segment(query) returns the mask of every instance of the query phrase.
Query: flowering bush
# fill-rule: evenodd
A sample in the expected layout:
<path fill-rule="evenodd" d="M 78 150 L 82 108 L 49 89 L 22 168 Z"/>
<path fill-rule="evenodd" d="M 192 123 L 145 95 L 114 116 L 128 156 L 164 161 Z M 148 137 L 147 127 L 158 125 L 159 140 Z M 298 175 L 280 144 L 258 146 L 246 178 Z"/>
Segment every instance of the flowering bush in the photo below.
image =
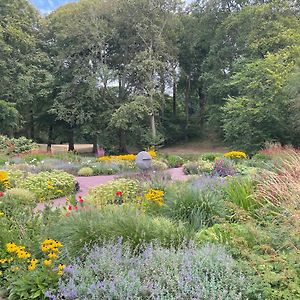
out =
<path fill-rule="evenodd" d="M 18 187 L 27 189 L 32 192 L 36 195 L 39 201 L 43 201 L 57 198 L 73 193 L 75 189 L 75 177 L 65 172 L 59 171 L 53 171 L 51 172 L 42 172 L 38 174 L 31 174 L 21 182 Z"/>
<path fill-rule="evenodd" d="M 212 171 L 212 175 L 214 176 L 218 176 L 222 177 L 231 176 L 235 175 L 236 171 L 234 165 L 228 160 L 222 159 L 216 161 Z"/>
<path fill-rule="evenodd" d="M 228 152 L 224 154 L 224 157 L 234 159 L 247 159 L 247 154 L 243 152 L 239 151 L 230 151 L 232 152 Z"/>
<path fill-rule="evenodd" d="M 122 200 L 124 203 L 132 201 L 134 202 L 140 193 L 140 185 L 138 181 L 129 179 L 122 178 L 107 183 L 97 187 L 90 189 L 87 196 L 87 199 L 89 202 L 98 206 L 104 206 L 108 204 L 114 204 L 116 201 L 116 192 L 121 191 L 122 193 Z"/>
<path fill-rule="evenodd" d="M 172 247 L 168 249 L 149 244 L 145 250 L 135 256 L 131 253 L 130 248 L 120 242 L 107 244 L 103 246 L 96 246 L 88 253 L 84 261 L 80 261 L 65 268 L 66 275 L 60 280 L 58 291 L 47 292 L 47 297 L 52 300 L 61 299 L 169 299 L 200 299 L 204 300 L 217 299 L 223 300 L 228 299 L 234 300 L 247 299 L 251 292 L 251 283 L 244 275 L 232 257 L 221 247 L 210 245 L 197 248 L 192 245 L 177 250 Z"/>
<path fill-rule="evenodd" d="M 99 161 L 110 161 L 117 160 L 134 161 L 136 159 L 136 155 L 134 154 L 126 154 L 126 155 L 108 156 L 103 156 L 98 158 Z M 157 155 L 156 151 L 152 150 L 147 151 L 152 158 L 156 158 L 157 156 Z"/>
<path fill-rule="evenodd" d="M 189 162 L 183 165 L 183 170 L 186 175 L 195 175 L 205 173 L 211 173 L 211 172 L 213 168 L 213 163 L 204 160 L 200 160 L 200 161 L 193 162 Z"/>
<path fill-rule="evenodd" d="M 45 239 L 40 245 L 40 249 L 37 253 L 32 253 L 27 250 L 25 246 L 20 245 L 10 242 L 5 245 L 6 257 L 0 257 L 0 279 L 4 281 L 8 287 L 8 296 L 12 299 L 45 299 L 44 293 L 49 286 L 54 287 L 56 286 L 60 276 L 63 276 L 65 265 L 59 262 L 59 257 L 60 249 L 64 246 L 58 241 L 50 239 Z"/>
<path fill-rule="evenodd" d="M 5 171 L 0 171 L 0 191 L 2 192 L 9 188 L 10 186 L 9 176 L 7 172 Z"/>
<path fill-rule="evenodd" d="M 144 196 L 146 200 L 154 203 L 159 206 L 162 206 L 164 203 L 164 191 L 160 190 L 153 189 L 149 189 L 145 194 Z"/>

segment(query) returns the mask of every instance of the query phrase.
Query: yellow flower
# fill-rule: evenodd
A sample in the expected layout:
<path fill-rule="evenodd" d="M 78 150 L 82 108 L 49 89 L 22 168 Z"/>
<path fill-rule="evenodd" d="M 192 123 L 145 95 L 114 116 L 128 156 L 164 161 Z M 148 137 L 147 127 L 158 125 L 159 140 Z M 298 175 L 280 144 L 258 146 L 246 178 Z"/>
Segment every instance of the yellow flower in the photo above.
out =
<path fill-rule="evenodd" d="M 63 275 L 63 271 L 59 271 L 56 273 L 60 276 L 62 276 Z"/>
<path fill-rule="evenodd" d="M 65 265 L 63 264 L 59 264 L 58 266 L 58 270 L 61 271 L 63 271 L 65 267 Z"/>
<path fill-rule="evenodd" d="M 9 176 L 8 178 L 8 173 L 5 171 L 0 171 L 0 180 L 1 182 L 8 181 L 8 180 Z"/>
<path fill-rule="evenodd" d="M 151 201 L 155 203 L 160 206 L 162 206 L 164 203 L 163 196 L 164 198 L 164 191 L 160 190 L 153 189 L 149 189 L 145 195 L 146 200 Z"/>
<path fill-rule="evenodd" d="M 49 259 L 43 261 L 43 265 L 47 267 L 51 265 L 52 261 Z"/>
<path fill-rule="evenodd" d="M 156 151 L 154 149 L 150 149 L 148 152 L 148 153 L 154 160 L 157 156 L 157 154 Z"/>
<path fill-rule="evenodd" d="M 230 151 L 232 152 L 228 152 L 224 154 L 224 157 L 236 159 L 247 159 L 247 154 L 243 152 L 239 151 Z"/>
<path fill-rule="evenodd" d="M 51 252 L 48 254 L 48 257 L 51 259 L 56 258 L 59 256 L 55 253 Z"/>
<path fill-rule="evenodd" d="M 6 251 L 9 253 L 13 253 L 17 251 L 19 249 L 17 245 L 13 243 L 9 243 L 7 244 L 6 245 Z"/>
<path fill-rule="evenodd" d="M 30 258 L 31 256 L 31 254 L 26 251 L 22 250 L 17 251 L 17 254 L 18 258 L 23 259 Z"/>
<path fill-rule="evenodd" d="M 4 264 L 8 262 L 8 261 L 5 257 L 4 259 L 0 259 L 0 264 Z"/>
<path fill-rule="evenodd" d="M 4 212 L 0 211 L 0 217 L 3 217 L 5 215 Z"/>
<path fill-rule="evenodd" d="M 58 190 L 55 192 L 60 193 L 65 193 L 61 190 Z"/>
<path fill-rule="evenodd" d="M 28 266 L 28 270 L 31 271 L 35 269 L 36 269 L 36 265 L 35 264 L 31 264 Z"/>

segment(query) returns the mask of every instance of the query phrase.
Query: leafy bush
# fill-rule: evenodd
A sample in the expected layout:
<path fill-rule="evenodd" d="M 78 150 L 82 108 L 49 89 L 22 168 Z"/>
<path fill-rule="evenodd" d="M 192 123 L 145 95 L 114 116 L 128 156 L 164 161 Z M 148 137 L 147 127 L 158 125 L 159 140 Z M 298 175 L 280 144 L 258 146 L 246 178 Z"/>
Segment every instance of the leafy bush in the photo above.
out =
<path fill-rule="evenodd" d="M 54 171 L 52 172 L 42 172 L 38 174 L 31 174 L 21 182 L 17 187 L 23 188 L 27 189 L 35 194 L 39 201 L 43 201 L 58 198 L 63 196 L 68 195 L 73 193 L 75 189 L 75 180 L 74 176 L 62 171 Z"/>
<path fill-rule="evenodd" d="M 166 160 L 169 166 L 169 167 L 174 168 L 180 167 L 184 164 L 185 160 L 180 156 L 176 155 L 168 155 L 170 156 L 166 156 Z"/>
<path fill-rule="evenodd" d="M 236 172 L 234 164 L 228 160 L 224 159 L 222 159 L 216 161 L 212 171 L 213 176 L 218 176 L 222 177 L 231 176 L 235 175 Z"/>
<path fill-rule="evenodd" d="M 0 151 L 3 151 L 4 153 L 11 154 L 18 154 L 31 151 L 39 146 L 32 141 L 32 140 L 25 138 L 27 137 L 14 138 L 10 138 L 6 136 L 0 135 Z"/>
<path fill-rule="evenodd" d="M 168 165 L 165 163 L 161 161 L 157 160 L 153 160 L 152 163 L 152 170 L 158 171 L 162 171 L 168 169 Z"/>
<path fill-rule="evenodd" d="M 136 180 L 121 178 L 116 180 L 115 180 L 91 189 L 90 189 L 86 198 L 89 202 L 98 206 L 103 206 L 114 203 L 116 199 L 116 192 L 122 192 L 122 200 L 124 203 L 129 202 L 135 202 L 135 200 L 139 194 L 140 188 L 139 182 Z"/>
<path fill-rule="evenodd" d="M 18 188 L 12 188 L 14 189 L 9 189 L 5 194 L 8 199 L 13 202 L 17 200 L 18 203 L 22 203 L 26 204 L 31 203 L 35 203 L 36 201 L 36 195 L 30 191 L 26 189 Z"/>
<path fill-rule="evenodd" d="M 95 209 L 87 210 L 80 210 L 61 220 L 53 226 L 51 233 L 58 239 L 63 241 L 69 253 L 74 256 L 78 255 L 84 246 L 91 246 L 95 244 L 103 244 L 105 241 L 121 237 L 130 244 L 134 248 L 150 241 L 157 241 L 161 244 L 167 246 L 181 244 L 184 240 L 189 239 L 190 234 L 184 226 L 162 217 L 153 218 L 132 207 L 123 205 L 124 206 L 108 206 L 100 210 Z"/>
<path fill-rule="evenodd" d="M 211 173 L 211 172 L 213 168 L 213 164 L 210 162 L 202 160 L 195 162 L 189 162 L 183 165 L 183 170 L 186 175 L 195 175 L 205 173 Z"/>
<path fill-rule="evenodd" d="M 222 300 L 229 299 L 233 300 L 242 299 L 248 299 L 252 291 L 251 283 L 244 275 L 232 257 L 221 247 L 208 245 L 196 249 L 193 245 L 179 249 L 165 249 L 158 246 L 149 245 L 146 249 L 136 256 L 132 254 L 129 247 L 120 243 L 110 243 L 103 246 L 95 246 L 87 255 L 86 260 L 70 265 L 65 269 L 66 273 L 59 285 L 58 292 L 51 293 L 50 290 L 47 294 L 50 299 L 171 299 L 201 299 L 205 300 L 218 299 Z"/>
<path fill-rule="evenodd" d="M 185 184 L 175 189 L 173 185 L 166 191 L 165 198 L 166 208 L 165 208 L 167 216 L 175 220 L 184 222 L 196 230 L 204 226 L 209 226 L 215 223 L 220 217 L 224 212 L 224 204 L 222 199 L 222 195 L 216 191 L 207 190 L 200 190 L 192 186 L 186 185 Z"/>
<path fill-rule="evenodd" d="M 119 173 L 123 167 L 125 170 L 125 166 L 121 165 L 123 164 L 119 164 L 112 162 L 95 162 L 97 163 L 92 163 L 88 165 L 89 167 L 93 169 L 94 176 L 95 175 L 111 175 Z"/>
<path fill-rule="evenodd" d="M 223 154 L 221 153 L 204 153 L 206 154 L 201 155 L 201 159 L 207 161 L 213 162 L 218 158 L 223 156 Z"/>
<path fill-rule="evenodd" d="M 78 176 L 93 176 L 94 172 L 92 168 L 90 167 L 85 167 L 81 168 L 78 172 Z"/>

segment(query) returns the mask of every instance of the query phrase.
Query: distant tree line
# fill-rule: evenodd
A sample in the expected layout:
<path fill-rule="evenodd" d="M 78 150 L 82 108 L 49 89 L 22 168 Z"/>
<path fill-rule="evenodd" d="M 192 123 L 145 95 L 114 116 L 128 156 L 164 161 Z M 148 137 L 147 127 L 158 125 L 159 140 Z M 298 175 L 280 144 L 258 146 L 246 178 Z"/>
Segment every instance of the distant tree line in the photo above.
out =
<path fill-rule="evenodd" d="M 65 5 L 46 16 L 41 16 L 36 9 L 25 0 L 0 0 L 0 133 L 12 136 L 25 135 L 39 142 L 48 143 L 49 148 L 53 142 L 69 142 L 69 150 L 74 150 L 74 141 L 93 143 L 95 150 L 98 144 L 117 152 L 126 152 L 129 144 L 140 147 L 169 144 L 214 132 L 230 146 L 251 152 L 272 141 L 299 146 L 300 140 L 300 6 L 299 2 L 291 0 L 197 0 L 188 6 L 179 0 L 83 0 Z"/>

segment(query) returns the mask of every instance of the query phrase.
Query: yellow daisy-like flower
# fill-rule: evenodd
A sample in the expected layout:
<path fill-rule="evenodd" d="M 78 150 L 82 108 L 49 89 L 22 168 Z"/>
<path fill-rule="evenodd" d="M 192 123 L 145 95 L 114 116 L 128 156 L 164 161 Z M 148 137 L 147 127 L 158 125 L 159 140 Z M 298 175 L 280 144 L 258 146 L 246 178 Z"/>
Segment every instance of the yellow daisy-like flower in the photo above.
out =
<path fill-rule="evenodd" d="M 26 259 L 31 257 L 31 254 L 26 251 L 22 250 L 19 250 L 17 253 L 18 258 L 22 259 Z"/>
<path fill-rule="evenodd" d="M 48 254 L 48 257 L 51 259 L 56 258 L 59 256 L 55 253 L 51 252 Z"/>
<path fill-rule="evenodd" d="M 59 271 L 56 273 L 60 276 L 62 276 L 63 275 L 63 271 Z"/>
<path fill-rule="evenodd" d="M 155 203 L 160 206 L 162 206 L 164 203 L 163 196 L 164 198 L 164 191 L 160 190 L 150 189 L 146 192 L 145 196 L 146 200 L 151 201 Z"/>
<path fill-rule="evenodd" d="M 12 253 L 16 252 L 19 248 L 18 247 L 15 243 L 9 243 L 7 244 L 6 245 L 6 250 L 8 253 Z"/>
<path fill-rule="evenodd" d="M 49 259 L 43 261 L 43 265 L 47 267 L 51 265 L 52 263 L 53 262 Z"/>
<path fill-rule="evenodd" d="M 34 271 L 32 270 L 36 269 L 36 265 L 31 264 L 27 267 L 29 271 Z"/>
<path fill-rule="evenodd" d="M 58 270 L 61 271 L 63 271 L 65 267 L 65 265 L 63 264 L 59 264 L 58 266 Z"/>

